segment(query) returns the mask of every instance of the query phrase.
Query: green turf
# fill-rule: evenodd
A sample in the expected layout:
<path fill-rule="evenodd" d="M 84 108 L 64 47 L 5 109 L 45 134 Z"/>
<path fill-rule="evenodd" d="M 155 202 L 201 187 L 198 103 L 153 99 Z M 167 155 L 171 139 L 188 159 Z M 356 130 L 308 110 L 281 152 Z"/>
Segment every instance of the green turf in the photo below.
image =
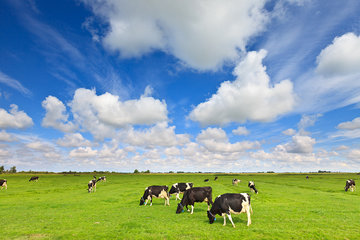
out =
<path fill-rule="evenodd" d="M 354 192 L 344 192 L 345 181 L 350 177 L 360 184 L 359 175 L 353 174 L 311 174 L 309 179 L 305 179 L 305 174 L 243 174 L 235 175 L 217 174 L 219 180 L 213 181 L 215 174 L 191 174 L 107 175 L 107 182 L 99 182 L 96 193 L 87 193 L 87 182 L 93 177 L 87 174 L 82 176 L 41 174 L 38 182 L 28 182 L 30 175 L 2 175 L 0 177 L 8 179 L 8 190 L 0 190 L 0 239 L 360 239 L 360 188 Z M 251 226 L 247 227 L 246 214 L 232 215 L 236 228 L 233 228 L 227 219 L 227 226 L 222 226 L 223 218 L 218 216 L 214 224 L 209 225 L 206 212 L 208 206 L 204 203 L 196 203 L 193 216 L 186 212 L 175 215 L 176 207 L 175 195 L 170 200 L 170 206 L 164 206 L 164 199 L 153 199 L 153 206 L 139 206 L 139 201 L 146 187 L 150 185 L 170 185 L 176 182 L 193 182 L 195 186 L 213 186 L 213 198 L 224 193 L 250 192 L 246 182 L 250 180 L 254 180 L 260 194 L 251 193 L 253 213 Z M 231 181 L 235 177 L 242 180 L 238 186 L 232 186 Z M 207 184 L 202 181 L 206 178 L 211 178 Z"/>

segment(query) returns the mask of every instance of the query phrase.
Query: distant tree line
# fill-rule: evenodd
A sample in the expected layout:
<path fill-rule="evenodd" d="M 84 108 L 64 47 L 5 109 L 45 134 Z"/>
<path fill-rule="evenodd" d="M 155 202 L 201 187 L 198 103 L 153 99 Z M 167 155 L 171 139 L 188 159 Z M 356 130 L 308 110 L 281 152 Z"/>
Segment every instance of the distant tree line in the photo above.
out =
<path fill-rule="evenodd" d="M 5 170 L 5 167 L 4 166 L 0 166 L 0 174 L 5 173 L 16 173 L 17 172 L 16 167 L 16 166 L 11 167 L 9 170 Z"/>

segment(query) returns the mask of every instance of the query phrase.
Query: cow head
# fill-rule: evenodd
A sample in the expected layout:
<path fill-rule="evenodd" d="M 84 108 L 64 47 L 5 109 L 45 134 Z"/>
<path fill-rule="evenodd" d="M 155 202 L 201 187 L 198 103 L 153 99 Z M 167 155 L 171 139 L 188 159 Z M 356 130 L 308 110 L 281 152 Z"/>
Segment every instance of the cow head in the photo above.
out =
<path fill-rule="evenodd" d="M 181 214 L 179 213 L 183 212 L 184 206 L 180 203 L 179 202 L 176 212 L 176 214 Z"/>
<path fill-rule="evenodd" d="M 171 190 L 170 188 L 169 194 L 173 194 L 177 192 L 177 188 L 176 190 L 177 184 L 176 187 L 174 185 L 176 184 L 172 185 Z"/>
<path fill-rule="evenodd" d="M 207 214 L 209 219 L 209 223 L 212 224 L 216 219 L 216 218 L 208 209 Z"/>
<path fill-rule="evenodd" d="M 142 197 L 141 196 L 140 202 L 140 206 L 143 205 L 144 205 L 145 201 L 146 200 Z"/>
<path fill-rule="evenodd" d="M 346 184 L 345 188 L 344 186 L 345 191 L 348 191 L 349 187 L 350 189 L 350 184 L 347 180 Z"/>

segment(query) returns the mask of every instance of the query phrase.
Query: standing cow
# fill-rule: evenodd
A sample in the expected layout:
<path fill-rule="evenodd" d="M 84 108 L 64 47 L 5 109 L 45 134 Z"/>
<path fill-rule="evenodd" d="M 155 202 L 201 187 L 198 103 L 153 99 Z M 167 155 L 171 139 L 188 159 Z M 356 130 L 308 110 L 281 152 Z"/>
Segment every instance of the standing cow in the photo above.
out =
<path fill-rule="evenodd" d="M 38 176 L 34 176 L 30 178 L 29 181 L 29 182 L 32 181 L 36 181 L 37 182 L 39 178 Z"/>
<path fill-rule="evenodd" d="M 231 217 L 231 213 L 238 214 L 245 212 L 247 215 L 247 227 L 251 224 L 250 212 L 253 212 L 251 207 L 250 200 L 250 195 L 246 193 L 242 193 L 238 194 L 234 193 L 227 193 L 221 195 L 216 198 L 214 203 L 211 208 L 207 213 L 209 219 L 209 223 L 212 224 L 216 220 L 215 215 L 217 214 L 223 216 L 224 220 L 224 227 L 226 224 L 226 216 L 228 217 L 234 228 L 235 228 L 235 224 L 233 222 Z"/>
<path fill-rule="evenodd" d="M 99 177 L 97 181 L 102 181 L 106 182 L 106 177 L 104 176 L 100 177 Z"/>
<path fill-rule="evenodd" d="M 197 202 L 207 202 L 208 206 L 208 211 L 210 208 L 210 204 L 212 205 L 213 204 L 212 197 L 212 188 L 210 187 L 196 187 L 192 188 L 189 188 L 191 189 L 185 191 L 183 197 L 181 201 L 178 205 L 176 212 L 178 214 L 182 212 L 184 207 L 185 206 L 189 212 L 188 205 L 192 206 L 191 207 L 191 214 L 193 214 L 194 207 L 194 203 Z"/>
<path fill-rule="evenodd" d="M 140 200 L 140 205 L 146 205 L 149 199 L 150 201 L 150 206 L 152 206 L 152 199 L 153 197 L 160 198 L 164 198 L 165 200 L 165 204 L 163 205 L 167 205 L 170 206 L 169 199 L 168 186 L 164 186 L 150 186 L 146 188 L 144 193 Z"/>
<path fill-rule="evenodd" d="M 255 191 L 256 194 L 258 194 L 258 191 L 255 187 L 255 185 L 253 181 L 249 181 L 248 186 L 249 187 L 251 191 Z"/>
<path fill-rule="evenodd" d="M 233 186 L 234 185 L 239 185 L 237 184 L 241 182 L 241 180 L 239 179 L 234 178 L 232 181 Z"/>
<path fill-rule="evenodd" d="M 94 176 L 94 178 L 88 182 L 88 193 L 92 192 L 96 192 L 96 183 L 100 180 L 98 179 L 97 181 L 96 176 Z"/>
<path fill-rule="evenodd" d="M 170 195 L 176 193 L 176 197 L 175 200 L 182 200 L 179 197 L 180 192 L 181 193 L 183 193 L 187 190 L 193 187 L 193 183 L 176 183 L 174 184 L 173 184 L 169 192 Z"/>
<path fill-rule="evenodd" d="M 0 185 L 2 190 L 4 186 L 6 190 L 7 188 L 7 180 L 5 179 L 0 179 Z"/>
<path fill-rule="evenodd" d="M 350 179 L 346 181 L 346 185 L 344 189 L 346 190 L 344 191 L 348 191 L 349 187 L 351 192 L 352 192 L 354 191 L 356 187 L 355 186 L 355 181 L 351 179 Z"/>

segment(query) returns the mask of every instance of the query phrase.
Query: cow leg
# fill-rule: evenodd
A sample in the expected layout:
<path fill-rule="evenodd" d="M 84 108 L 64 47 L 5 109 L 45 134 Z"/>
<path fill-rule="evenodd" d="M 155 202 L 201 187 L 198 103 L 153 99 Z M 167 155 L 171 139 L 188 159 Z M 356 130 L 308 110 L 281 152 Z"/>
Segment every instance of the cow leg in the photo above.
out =
<path fill-rule="evenodd" d="M 235 229 L 235 225 L 232 220 L 231 215 L 232 214 L 227 214 L 227 215 L 229 219 L 232 224 L 232 225 Z"/>
<path fill-rule="evenodd" d="M 193 214 L 194 206 L 195 205 L 191 205 L 191 214 Z"/>
<path fill-rule="evenodd" d="M 210 202 L 209 201 L 207 202 L 208 206 L 208 212 L 210 209 Z"/>
<path fill-rule="evenodd" d="M 226 214 L 222 214 L 222 215 L 224 219 L 223 227 L 224 226 L 226 226 Z"/>
<path fill-rule="evenodd" d="M 181 200 L 179 196 L 179 193 L 176 194 L 176 199 L 174 200 Z"/>
<path fill-rule="evenodd" d="M 247 225 L 248 227 L 251 223 L 251 217 L 250 213 L 249 208 L 246 210 L 247 216 L 247 221 L 248 219 Z"/>
<path fill-rule="evenodd" d="M 150 199 L 150 206 L 152 206 L 152 196 Z"/>

